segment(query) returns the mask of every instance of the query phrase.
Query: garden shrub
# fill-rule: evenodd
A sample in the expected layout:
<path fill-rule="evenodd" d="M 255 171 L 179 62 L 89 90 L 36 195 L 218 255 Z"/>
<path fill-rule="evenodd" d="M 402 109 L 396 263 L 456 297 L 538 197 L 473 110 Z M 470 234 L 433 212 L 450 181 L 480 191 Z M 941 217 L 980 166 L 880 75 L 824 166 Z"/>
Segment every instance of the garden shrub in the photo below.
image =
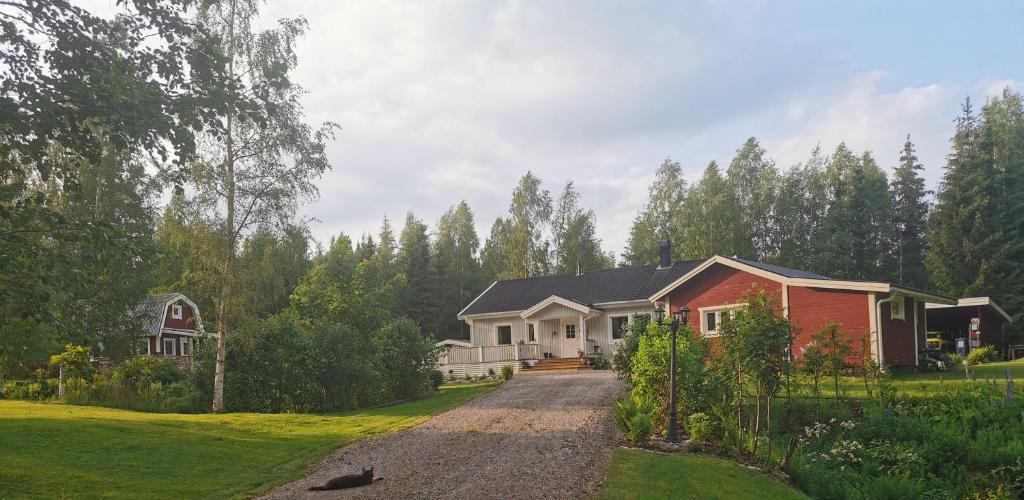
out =
<path fill-rule="evenodd" d="M 628 421 L 627 438 L 634 444 L 640 446 L 646 445 L 649 441 L 651 433 L 653 429 L 653 420 L 650 414 L 645 412 L 638 412 Z"/>
<path fill-rule="evenodd" d="M 998 354 L 992 346 L 989 345 L 971 350 L 967 355 L 965 360 L 968 365 L 973 366 L 985 363 L 998 361 Z"/>
<path fill-rule="evenodd" d="M 64 352 L 55 355 L 51 357 L 49 363 L 52 373 L 56 375 L 63 373 L 65 379 L 78 378 L 89 380 L 94 376 L 95 370 L 90 363 L 91 355 L 89 349 L 81 345 L 67 344 Z"/>
<path fill-rule="evenodd" d="M 708 415 L 702 412 L 697 412 L 692 414 L 687 418 L 686 429 L 692 440 L 698 443 L 704 443 L 708 441 L 711 436 L 712 428 L 712 420 Z"/>
<path fill-rule="evenodd" d="M 496 378 L 496 373 L 494 369 L 492 368 L 488 368 L 487 377 L 492 379 Z"/>
<path fill-rule="evenodd" d="M 667 407 L 670 381 L 668 373 L 671 354 L 671 334 L 667 326 L 650 322 L 645 333 L 640 339 L 638 350 L 632 361 L 632 395 L 638 405 L 645 408 L 649 408 L 656 427 L 663 427 L 666 416 L 664 411 Z M 706 341 L 695 336 L 689 327 L 681 327 L 677 334 L 676 367 L 676 380 L 678 411 L 682 416 L 704 408 L 708 400 L 713 399 L 712 392 L 708 386 L 708 373 L 703 359 L 708 353 Z"/>
<path fill-rule="evenodd" d="M 430 372 L 429 377 L 430 383 L 432 388 L 436 390 L 439 387 L 445 382 L 445 376 L 440 370 L 434 370 Z"/>
<path fill-rule="evenodd" d="M 611 369 L 611 362 L 607 356 L 602 356 L 595 359 L 593 365 L 593 369 L 598 370 L 607 370 Z"/>
<path fill-rule="evenodd" d="M 613 411 L 612 416 L 614 421 L 622 432 L 627 432 L 629 427 L 629 422 L 638 412 L 638 408 L 630 396 L 626 395 L 617 399 L 613 407 Z"/>
<path fill-rule="evenodd" d="M 611 360 L 612 366 L 619 379 L 623 380 L 629 387 L 632 383 L 632 365 L 633 359 L 639 347 L 640 337 L 645 333 L 650 322 L 650 316 L 645 314 L 635 314 L 627 330 L 617 344 Z"/>
<path fill-rule="evenodd" d="M 949 358 L 954 368 L 955 367 L 961 367 L 964 361 L 964 357 L 957 353 L 950 353 Z"/>
<path fill-rule="evenodd" d="M 504 365 L 501 369 L 501 376 L 502 380 L 507 381 L 513 378 L 514 373 L 514 369 L 512 365 Z"/>
<path fill-rule="evenodd" d="M 129 359 L 116 366 L 113 371 L 111 378 L 114 383 L 128 388 L 142 388 L 147 387 L 154 383 L 170 384 L 184 379 L 184 377 L 180 369 L 167 359 L 156 356 L 138 356 Z"/>
<path fill-rule="evenodd" d="M 57 398 L 59 382 L 57 379 L 43 379 L 34 381 L 7 381 L 4 386 L 4 395 L 6 398 L 39 401 Z"/>

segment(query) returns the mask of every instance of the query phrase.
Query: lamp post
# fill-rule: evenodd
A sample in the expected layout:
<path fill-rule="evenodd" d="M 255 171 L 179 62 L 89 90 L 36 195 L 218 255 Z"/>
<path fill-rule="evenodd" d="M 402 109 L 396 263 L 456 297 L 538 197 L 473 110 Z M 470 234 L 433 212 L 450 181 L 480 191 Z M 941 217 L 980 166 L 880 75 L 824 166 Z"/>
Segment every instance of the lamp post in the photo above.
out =
<path fill-rule="evenodd" d="M 676 359 L 677 333 L 680 326 L 688 323 L 689 308 L 684 306 L 672 314 L 672 319 L 670 323 L 671 339 L 671 352 L 669 372 L 670 378 L 670 389 L 668 414 L 667 433 L 665 440 L 671 443 L 680 443 L 677 409 L 676 372 Z M 660 305 L 655 311 L 655 316 L 659 324 L 663 323 L 665 312 Z"/>

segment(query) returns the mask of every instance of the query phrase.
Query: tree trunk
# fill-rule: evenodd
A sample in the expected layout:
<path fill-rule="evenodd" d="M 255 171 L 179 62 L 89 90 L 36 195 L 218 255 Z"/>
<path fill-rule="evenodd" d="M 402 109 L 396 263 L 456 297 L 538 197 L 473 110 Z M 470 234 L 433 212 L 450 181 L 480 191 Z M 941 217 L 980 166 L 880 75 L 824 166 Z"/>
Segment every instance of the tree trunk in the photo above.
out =
<path fill-rule="evenodd" d="M 224 230 L 225 234 L 224 248 L 225 254 L 218 312 L 218 332 L 212 408 L 213 412 L 222 412 L 226 409 L 224 401 L 224 383 L 226 368 L 226 359 L 227 337 L 229 332 L 228 315 L 233 280 L 236 235 L 235 228 L 235 190 L 233 136 L 233 102 L 229 106 L 226 118 L 225 151 L 225 161 L 226 217 Z M 228 66 L 228 74 L 234 77 L 234 27 L 236 2 L 232 0 L 230 9 L 227 53 L 229 57 Z"/>

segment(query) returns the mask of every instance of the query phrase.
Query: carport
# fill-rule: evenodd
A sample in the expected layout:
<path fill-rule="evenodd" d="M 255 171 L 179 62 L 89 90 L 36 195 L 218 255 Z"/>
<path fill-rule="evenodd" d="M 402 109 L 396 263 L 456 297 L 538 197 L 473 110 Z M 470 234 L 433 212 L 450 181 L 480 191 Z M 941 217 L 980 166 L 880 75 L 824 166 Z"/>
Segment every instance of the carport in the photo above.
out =
<path fill-rule="evenodd" d="M 926 322 L 929 342 L 941 338 L 943 350 L 955 351 L 955 338 L 970 338 L 972 347 L 983 345 L 992 345 L 1005 359 L 1009 357 L 1005 326 L 1012 321 L 1011 317 L 989 297 L 973 297 L 959 299 L 956 305 L 926 303 Z"/>

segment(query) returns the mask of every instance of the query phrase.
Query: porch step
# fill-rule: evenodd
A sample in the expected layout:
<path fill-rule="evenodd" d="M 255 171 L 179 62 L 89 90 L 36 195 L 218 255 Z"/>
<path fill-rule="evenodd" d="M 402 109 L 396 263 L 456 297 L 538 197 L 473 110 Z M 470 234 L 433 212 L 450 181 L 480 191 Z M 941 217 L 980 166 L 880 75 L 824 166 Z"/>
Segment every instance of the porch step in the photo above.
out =
<path fill-rule="evenodd" d="M 525 371 L 543 371 L 566 370 L 572 370 L 591 369 L 591 366 L 582 365 L 578 358 L 550 358 L 546 359 L 540 359 L 534 367 L 526 369 Z"/>

